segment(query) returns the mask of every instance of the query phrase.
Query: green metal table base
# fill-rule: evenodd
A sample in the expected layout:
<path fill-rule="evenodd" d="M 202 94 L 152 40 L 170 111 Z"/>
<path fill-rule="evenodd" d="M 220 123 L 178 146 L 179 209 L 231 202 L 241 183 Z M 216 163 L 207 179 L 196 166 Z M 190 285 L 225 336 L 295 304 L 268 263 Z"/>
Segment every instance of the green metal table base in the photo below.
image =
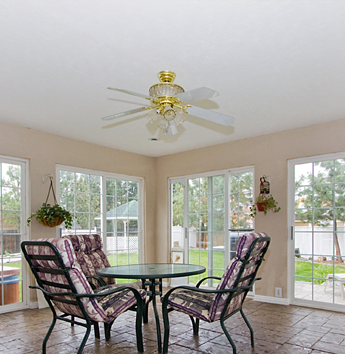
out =
<path fill-rule="evenodd" d="M 162 353 L 162 344 L 160 323 L 157 309 L 156 296 L 162 296 L 162 279 L 167 278 L 184 277 L 204 273 L 207 269 L 201 265 L 185 264 L 157 263 L 147 263 L 145 264 L 138 264 L 110 267 L 103 268 L 97 271 L 97 276 L 108 278 L 131 279 L 141 279 L 143 289 L 148 288 L 147 294 L 148 296 L 144 304 L 143 317 L 143 322 L 148 323 L 148 311 L 149 303 L 152 302 L 156 324 L 158 348 L 158 352 Z M 159 286 L 158 290 L 155 289 Z"/>
<path fill-rule="evenodd" d="M 147 291 L 148 298 L 145 303 L 144 307 L 143 316 L 143 321 L 144 323 L 148 323 L 148 307 L 150 302 L 152 301 L 152 305 L 154 312 L 156 324 L 157 338 L 158 348 L 158 352 L 160 353 L 162 352 L 162 348 L 161 331 L 159 317 L 157 309 L 156 298 L 156 296 L 162 296 L 162 278 L 159 278 L 159 280 L 153 279 L 148 280 L 142 279 L 143 284 L 143 288 L 149 287 L 149 291 Z M 159 286 L 159 291 L 156 291 L 156 286 Z"/>

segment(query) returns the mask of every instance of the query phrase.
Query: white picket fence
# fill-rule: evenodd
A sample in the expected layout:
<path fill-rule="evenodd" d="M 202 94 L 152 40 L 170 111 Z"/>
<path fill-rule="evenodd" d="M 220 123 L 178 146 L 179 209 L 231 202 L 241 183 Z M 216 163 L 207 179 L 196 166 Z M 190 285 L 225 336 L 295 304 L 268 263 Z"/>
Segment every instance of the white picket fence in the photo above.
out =
<path fill-rule="evenodd" d="M 112 236 L 108 236 L 107 238 L 106 236 L 107 244 L 107 251 L 124 250 L 131 249 L 136 251 L 139 247 L 139 243 L 138 238 L 137 236 L 131 237 L 125 237 L 121 236 L 121 237 Z"/>
<path fill-rule="evenodd" d="M 333 255 L 333 235 L 332 228 L 318 227 L 314 227 L 314 233 L 310 232 L 312 231 L 311 227 L 304 226 L 306 227 L 295 227 L 295 249 L 302 255 L 311 255 L 312 253 L 317 256 L 326 256 L 329 261 Z M 345 227 L 342 226 L 337 228 L 337 233 L 341 254 L 345 256 Z"/>

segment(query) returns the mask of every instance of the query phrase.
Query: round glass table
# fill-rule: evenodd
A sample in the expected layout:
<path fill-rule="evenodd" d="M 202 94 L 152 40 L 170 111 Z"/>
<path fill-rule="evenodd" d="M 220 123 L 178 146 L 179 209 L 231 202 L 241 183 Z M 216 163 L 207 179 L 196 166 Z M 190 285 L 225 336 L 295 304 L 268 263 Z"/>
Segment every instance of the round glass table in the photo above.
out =
<path fill-rule="evenodd" d="M 153 310 L 154 310 L 157 332 L 158 352 L 161 353 L 161 333 L 158 313 L 156 305 L 156 295 L 162 295 L 162 279 L 167 278 L 182 277 L 200 274 L 205 272 L 206 268 L 202 266 L 190 264 L 151 263 L 153 264 L 139 264 L 109 267 L 101 269 L 96 273 L 101 277 L 132 279 L 142 279 L 142 286 L 144 289 L 149 288 L 148 294 L 148 299 L 145 303 L 143 319 L 146 324 L 148 321 L 148 306 L 150 301 L 152 301 Z M 159 286 L 159 291 L 156 290 L 156 286 Z"/>

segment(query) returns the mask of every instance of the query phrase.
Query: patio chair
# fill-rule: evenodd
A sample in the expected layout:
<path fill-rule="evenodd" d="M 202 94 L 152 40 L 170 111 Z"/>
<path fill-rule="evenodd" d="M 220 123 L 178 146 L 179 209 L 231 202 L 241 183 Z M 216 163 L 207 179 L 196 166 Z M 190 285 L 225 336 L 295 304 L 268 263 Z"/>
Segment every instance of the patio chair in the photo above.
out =
<path fill-rule="evenodd" d="M 227 330 L 224 323 L 228 318 L 239 312 L 240 312 L 250 331 L 251 337 L 251 345 L 254 346 L 254 333 L 249 323 L 242 310 L 242 305 L 248 292 L 253 286 L 255 281 L 260 279 L 255 278 L 257 272 L 270 243 L 270 238 L 264 233 L 249 233 L 241 236 L 238 240 L 236 251 L 236 257 L 230 262 L 221 278 L 211 276 L 200 280 L 196 286 L 180 286 L 170 289 L 162 299 L 162 305 L 164 326 L 165 334 L 164 332 L 163 354 L 168 353 L 169 330 L 169 318 L 168 313 L 175 310 L 189 315 L 192 322 L 194 336 L 198 334 L 200 320 L 211 322 L 219 321 L 224 332 L 233 349 L 233 354 L 236 354 L 236 347 Z M 203 289 L 199 287 L 205 280 L 210 278 L 220 280 L 216 289 Z"/>
<path fill-rule="evenodd" d="M 104 321 L 106 341 L 110 339 L 110 329 L 115 319 L 124 312 L 131 309 L 136 311 L 136 326 L 137 348 L 139 352 L 143 352 L 142 327 L 143 299 L 146 295 L 146 291 L 141 289 L 137 290 L 131 287 L 115 287 L 108 285 L 92 290 L 76 259 L 71 241 L 64 238 L 58 239 L 44 239 L 32 241 L 25 241 L 21 243 L 23 253 L 36 279 L 38 286 L 30 286 L 31 289 L 41 289 L 53 315 L 52 323 L 43 341 L 42 348 L 42 353 L 46 354 L 46 344 L 57 320 L 61 320 L 86 327 L 86 332 L 77 353 L 82 353 L 93 325 L 96 338 L 100 338 L 98 323 Z M 58 315 L 55 308 L 63 313 Z M 75 319 L 83 319 L 85 323 Z M 69 320 L 69 316 L 74 317 Z"/>
<path fill-rule="evenodd" d="M 95 289 L 101 286 L 110 285 L 114 284 L 114 286 L 130 286 L 139 289 L 143 288 L 141 281 L 124 284 L 115 284 L 115 278 L 102 278 L 97 275 L 97 271 L 103 268 L 111 266 L 107 257 L 102 248 L 102 239 L 100 235 L 96 234 L 84 234 L 82 235 L 65 235 L 64 238 L 71 240 L 76 257 L 81 269 L 88 280 L 92 288 Z"/>

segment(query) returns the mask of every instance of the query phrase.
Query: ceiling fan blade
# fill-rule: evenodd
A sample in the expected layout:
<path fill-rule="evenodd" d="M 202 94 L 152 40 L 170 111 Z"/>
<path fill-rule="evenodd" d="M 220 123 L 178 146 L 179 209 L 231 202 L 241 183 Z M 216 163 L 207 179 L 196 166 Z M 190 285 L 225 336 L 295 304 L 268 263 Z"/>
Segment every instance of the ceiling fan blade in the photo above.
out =
<path fill-rule="evenodd" d="M 190 102 L 197 101 L 205 99 L 207 99 L 219 96 L 219 95 L 218 91 L 211 89 L 207 87 L 201 87 L 199 88 L 198 88 L 181 93 L 176 96 L 179 100 L 189 103 Z"/>
<path fill-rule="evenodd" d="M 201 118 L 226 126 L 230 126 L 234 124 L 235 120 L 233 117 L 216 112 L 204 109 L 199 107 L 193 106 L 187 108 L 188 113 L 197 117 Z"/>
<path fill-rule="evenodd" d="M 134 109 L 119 113 L 108 116 L 101 118 L 101 119 L 106 121 L 118 118 L 129 115 L 140 112 L 144 112 L 146 109 L 146 107 L 142 107 Z"/>
<path fill-rule="evenodd" d="M 107 89 L 113 90 L 121 92 L 135 96 L 144 98 L 148 99 L 152 99 L 152 97 L 139 93 L 138 93 L 131 91 L 123 89 L 118 88 L 114 88 L 108 87 Z"/>

